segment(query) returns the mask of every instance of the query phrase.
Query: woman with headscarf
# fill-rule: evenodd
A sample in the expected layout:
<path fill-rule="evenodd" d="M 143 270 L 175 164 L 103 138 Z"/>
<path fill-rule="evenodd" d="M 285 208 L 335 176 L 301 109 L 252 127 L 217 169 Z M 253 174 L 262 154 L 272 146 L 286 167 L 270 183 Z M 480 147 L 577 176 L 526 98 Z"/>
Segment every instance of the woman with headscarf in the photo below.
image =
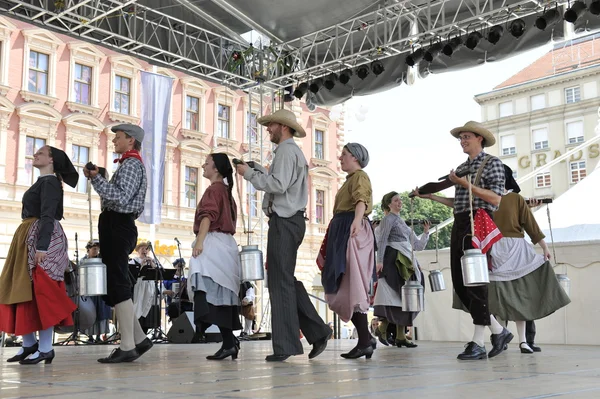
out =
<path fill-rule="evenodd" d="M 55 325 L 68 326 L 74 324 L 71 315 L 76 307 L 67 295 L 64 280 L 64 273 L 69 263 L 67 239 L 59 221 L 63 218 L 63 181 L 72 187 L 76 187 L 79 176 L 66 154 L 61 150 L 45 145 L 35 153 L 33 159 L 33 167 L 38 168 L 40 172 L 39 178 L 24 194 L 22 200 L 22 222 L 15 232 L 0 279 L 0 330 L 23 336 L 23 345 L 17 354 L 6 361 L 25 365 L 43 362 L 50 364 L 56 356 L 52 347 L 52 341 Z M 36 330 L 39 334 L 39 343 L 36 337 Z"/>
<path fill-rule="evenodd" d="M 230 356 L 234 360 L 238 357 L 239 343 L 232 331 L 242 329 L 239 317 L 239 293 L 241 278 L 241 268 L 237 243 L 234 238 L 237 211 L 232 192 L 234 182 L 232 166 L 226 154 L 216 153 L 208 156 L 203 166 L 203 174 L 211 183 L 204 193 L 197 207 L 194 222 L 194 232 L 196 238 L 192 245 L 193 249 L 188 280 L 188 288 L 194 301 L 194 318 L 197 334 L 204 335 L 205 330 L 213 324 L 218 326 L 223 339 L 222 347 L 213 355 L 207 356 L 207 360 L 222 360 Z"/>
<path fill-rule="evenodd" d="M 491 247 L 492 269 L 490 273 L 489 296 L 489 305 L 490 313 L 503 320 L 515 321 L 519 337 L 521 353 L 533 353 L 533 349 L 528 344 L 526 338 L 526 321 L 539 319 L 545 317 L 570 303 L 570 300 L 560 285 L 549 261 L 551 256 L 541 231 L 525 199 L 519 194 L 520 188 L 514 179 L 512 169 L 505 164 L 505 193 L 498 209 L 494 215 L 494 219 L 503 237 Z M 533 246 L 524 239 L 524 231 L 528 234 L 533 244 L 539 244 L 543 251 L 543 255 L 537 254 Z"/>
<path fill-rule="evenodd" d="M 379 328 L 378 333 L 381 342 L 385 344 L 382 337 L 386 337 L 389 322 L 396 325 L 395 343 L 397 347 L 413 348 L 418 346 L 406 338 L 405 331 L 405 326 L 411 326 L 418 313 L 403 311 L 402 306 L 401 289 L 407 280 L 414 279 L 423 284 L 424 278 L 416 259 L 413 260 L 413 251 L 423 250 L 427 244 L 429 237 L 429 222 L 424 223 L 424 233 L 418 238 L 399 215 L 402 206 L 402 202 L 399 194 L 393 191 L 383 197 L 381 205 L 383 210 L 388 212 L 380 224 L 380 233 L 377 243 L 377 257 L 376 268 L 379 275 L 378 286 L 374 302 L 374 315 L 384 319 Z"/>
<path fill-rule="evenodd" d="M 355 327 L 359 337 L 357 346 L 347 353 L 341 354 L 343 358 L 354 359 L 364 356 L 368 359 L 372 357 L 373 350 L 366 313 L 369 308 L 369 287 L 374 265 L 374 254 L 375 250 L 373 230 L 367 217 L 372 210 L 372 191 L 370 179 L 363 169 L 369 162 L 368 149 L 357 143 L 348 143 L 343 149 L 339 159 L 342 170 L 348 174 L 344 183 L 336 195 L 333 211 L 334 215 L 328 227 L 328 238 L 326 242 L 325 260 L 322 272 L 322 281 L 325 293 L 325 298 L 330 308 L 346 322 L 351 320 Z"/>

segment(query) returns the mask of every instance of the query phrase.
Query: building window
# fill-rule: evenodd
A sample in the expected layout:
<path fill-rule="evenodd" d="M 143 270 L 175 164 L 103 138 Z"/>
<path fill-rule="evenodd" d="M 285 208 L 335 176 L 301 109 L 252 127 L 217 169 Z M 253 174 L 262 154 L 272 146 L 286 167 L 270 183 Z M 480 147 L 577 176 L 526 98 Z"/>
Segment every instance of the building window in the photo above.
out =
<path fill-rule="evenodd" d="M 121 76 L 115 75 L 115 82 L 114 105 L 114 111 L 126 115 L 130 115 L 130 89 L 131 79 Z"/>
<path fill-rule="evenodd" d="M 120 158 L 120 154 L 112 152 L 112 172 L 114 173 L 117 169 L 119 165 L 118 161 L 116 162 L 114 162 Z"/>
<path fill-rule="evenodd" d="M 89 162 L 89 148 L 87 147 L 76 145 L 72 145 L 72 156 L 71 158 L 72 162 L 80 176 L 83 176 L 83 169 L 85 165 Z M 87 179 L 80 178 L 76 188 L 76 192 L 81 193 L 85 193 L 87 188 Z"/>
<path fill-rule="evenodd" d="M 530 103 L 531 111 L 533 111 L 545 108 L 546 104 L 546 101 L 545 94 L 538 94 L 540 95 L 535 95 L 530 97 Z"/>
<path fill-rule="evenodd" d="M 515 135 L 507 135 L 505 136 L 501 136 L 501 142 L 502 154 L 503 156 L 512 155 L 516 154 L 516 142 Z"/>
<path fill-rule="evenodd" d="M 74 90 L 75 102 L 82 104 L 89 105 L 91 104 L 91 93 L 92 71 L 91 67 L 75 63 Z"/>
<path fill-rule="evenodd" d="M 315 153 L 314 157 L 318 159 L 324 159 L 324 131 L 315 129 L 314 148 L 314 153 Z"/>
<path fill-rule="evenodd" d="M 33 167 L 33 155 L 40 149 L 46 145 L 46 141 L 47 140 L 28 136 L 26 138 L 26 150 L 25 171 L 27 176 L 26 181 L 33 184 L 40 174 L 38 169 Z"/>
<path fill-rule="evenodd" d="M 248 112 L 247 115 L 248 120 L 247 135 L 247 142 L 250 143 L 258 143 L 258 124 L 257 120 L 258 118 L 258 114 L 253 112 Z"/>
<path fill-rule="evenodd" d="M 570 162 L 571 183 L 573 184 L 577 183 L 586 177 L 586 161 L 577 161 L 575 162 Z"/>
<path fill-rule="evenodd" d="M 567 137 L 567 143 L 570 144 L 582 143 L 584 140 L 584 136 L 583 121 L 578 121 L 574 122 L 566 123 Z"/>
<path fill-rule="evenodd" d="M 539 129 L 533 129 L 532 131 L 533 143 L 533 149 L 536 150 L 540 150 L 549 148 L 548 136 L 547 129 L 545 128 L 541 128 Z"/>
<path fill-rule="evenodd" d="M 318 224 L 324 224 L 325 222 L 325 191 L 321 190 L 316 190 L 316 194 L 315 203 L 316 204 L 315 211 L 316 211 L 315 218 L 315 222 Z"/>
<path fill-rule="evenodd" d="M 29 58 L 29 66 L 28 91 L 46 95 L 48 94 L 49 59 L 49 55 L 34 51 L 30 51 Z"/>
<path fill-rule="evenodd" d="M 222 104 L 218 104 L 218 120 L 217 133 L 218 137 L 226 138 L 230 137 L 229 133 L 230 125 L 230 107 Z"/>
<path fill-rule="evenodd" d="M 513 107 L 512 100 L 508 102 L 500 103 L 499 106 L 499 116 L 501 117 L 505 117 L 513 115 Z"/>
<path fill-rule="evenodd" d="M 185 206 L 192 208 L 195 208 L 197 204 L 198 180 L 198 168 L 190 167 L 185 166 Z"/>
<path fill-rule="evenodd" d="M 199 131 L 199 99 L 195 97 L 190 96 L 186 96 L 186 113 L 185 128 L 190 130 Z"/>
<path fill-rule="evenodd" d="M 550 172 L 546 172 L 536 175 L 536 188 L 543 188 L 550 187 L 551 185 L 551 177 Z"/>
<path fill-rule="evenodd" d="M 575 86 L 577 87 L 566 88 L 565 91 L 565 98 L 566 104 L 574 103 L 580 101 L 581 99 L 580 94 L 580 90 L 579 86 Z"/>
<path fill-rule="evenodd" d="M 256 188 L 249 182 L 247 182 L 247 192 L 249 208 L 247 212 L 250 217 L 257 217 L 258 215 L 258 196 Z"/>

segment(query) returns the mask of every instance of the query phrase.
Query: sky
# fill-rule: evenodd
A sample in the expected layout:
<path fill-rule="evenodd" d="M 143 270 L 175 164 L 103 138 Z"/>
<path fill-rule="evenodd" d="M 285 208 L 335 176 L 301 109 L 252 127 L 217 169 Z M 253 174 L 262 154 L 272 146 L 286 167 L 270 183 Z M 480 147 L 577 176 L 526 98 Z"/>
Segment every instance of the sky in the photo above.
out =
<path fill-rule="evenodd" d="M 379 203 L 384 194 L 391 191 L 407 191 L 431 181 L 436 181 L 468 158 L 449 131 L 471 120 L 481 121 L 481 109 L 474 99 L 475 95 L 491 91 L 496 86 L 535 61 L 552 48 L 550 44 L 502 61 L 490 62 L 462 71 L 430 75 L 411 86 L 403 85 L 388 91 L 369 96 L 355 97 L 346 102 L 346 142 L 359 142 L 368 149 L 371 161 L 365 169 L 371 179 L 373 187 L 374 203 Z M 360 108 L 367 109 L 364 121 L 357 120 L 356 113 Z M 444 194 L 452 196 L 452 190 L 446 190 Z"/>

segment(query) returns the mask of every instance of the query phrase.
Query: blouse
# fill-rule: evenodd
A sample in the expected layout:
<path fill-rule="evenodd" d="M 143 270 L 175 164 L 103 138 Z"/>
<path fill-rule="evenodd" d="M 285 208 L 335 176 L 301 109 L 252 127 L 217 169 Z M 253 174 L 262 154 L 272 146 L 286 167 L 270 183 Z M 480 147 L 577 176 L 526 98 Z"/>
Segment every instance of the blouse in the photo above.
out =
<path fill-rule="evenodd" d="M 494 221 L 504 237 L 519 238 L 524 238 L 524 231 L 527 233 L 534 245 L 544 238 L 545 236 L 540 229 L 533 215 L 524 198 L 519 194 L 511 192 L 503 196 L 499 209 L 494 214 Z"/>
<path fill-rule="evenodd" d="M 345 212 L 353 212 L 359 202 L 364 202 L 366 206 L 365 215 L 366 216 L 370 214 L 373 207 L 372 192 L 372 188 L 370 180 L 367 174 L 362 170 L 358 170 L 346 176 L 346 180 L 336 195 L 333 212 L 335 214 Z"/>
<path fill-rule="evenodd" d="M 382 220 L 380 226 L 380 232 L 377 243 L 377 247 L 378 249 L 376 259 L 378 263 L 382 263 L 384 257 L 386 245 L 390 242 L 412 242 L 413 248 L 416 251 L 422 251 L 428 243 L 429 233 L 424 233 L 419 237 L 415 234 L 400 216 L 393 213 L 388 213 Z"/>
<path fill-rule="evenodd" d="M 215 182 L 208 187 L 204 193 L 198 205 L 195 213 L 193 230 L 195 235 L 199 233 L 200 224 L 203 218 L 208 218 L 210 222 L 209 232 L 220 232 L 235 235 L 236 228 L 231 207 L 237 213 L 235 202 L 230 205 L 228 187 L 222 182 Z"/>
<path fill-rule="evenodd" d="M 50 243 L 52 233 L 54 229 L 54 224 L 55 220 L 61 220 L 63 216 L 63 193 L 62 184 L 54 174 L 41 176 L 24 194 L 22 200 L 22 219 L 33 217 L 40 219 L 40 225 L 38 238 L 36 246 L 36 250 L 43 251 L 47 251 Z"/>

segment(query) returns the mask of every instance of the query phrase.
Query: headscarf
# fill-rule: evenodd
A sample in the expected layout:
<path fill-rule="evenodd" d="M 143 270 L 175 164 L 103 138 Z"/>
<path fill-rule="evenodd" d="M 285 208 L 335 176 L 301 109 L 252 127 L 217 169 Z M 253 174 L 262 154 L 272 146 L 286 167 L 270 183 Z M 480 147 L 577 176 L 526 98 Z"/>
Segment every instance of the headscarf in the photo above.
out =
<path fill-rule="evenodd" d="M 362 169 L 367 166 L 369 162 L 369 153 L 365 147 L 358 143 L 349 143 L 344 146 L 357 160 Z"/>
<path fill-rule="evenodd" d="M 393 191 L 384 195 L 381 202 L 381 206 L 384 211 L 390 211 L 390 205 L 392 200 L 398 193 L 394 191 Z"/>
<path fill-rule="evenodd" d="M 519 193 L 521 190 L 518 184 L 514 178 L 513 176 L 513 172 L 511 168 L 505 164 L 503 164 L 505 172 L 505 189 L 508 190 L 512 190 L 512 192 Z"/>
<path fill-rule="evenodd" d="M 50 155 L 53 160 L 53 169 L 56 174 L 60 176 L 65 183 L 74 188 L 77 186 L 79 175 L 77 171 L 73 165 L 71 161 L 65 152 L 57 148 L 50 146 L 47 147 L 50 149 Z"/>

